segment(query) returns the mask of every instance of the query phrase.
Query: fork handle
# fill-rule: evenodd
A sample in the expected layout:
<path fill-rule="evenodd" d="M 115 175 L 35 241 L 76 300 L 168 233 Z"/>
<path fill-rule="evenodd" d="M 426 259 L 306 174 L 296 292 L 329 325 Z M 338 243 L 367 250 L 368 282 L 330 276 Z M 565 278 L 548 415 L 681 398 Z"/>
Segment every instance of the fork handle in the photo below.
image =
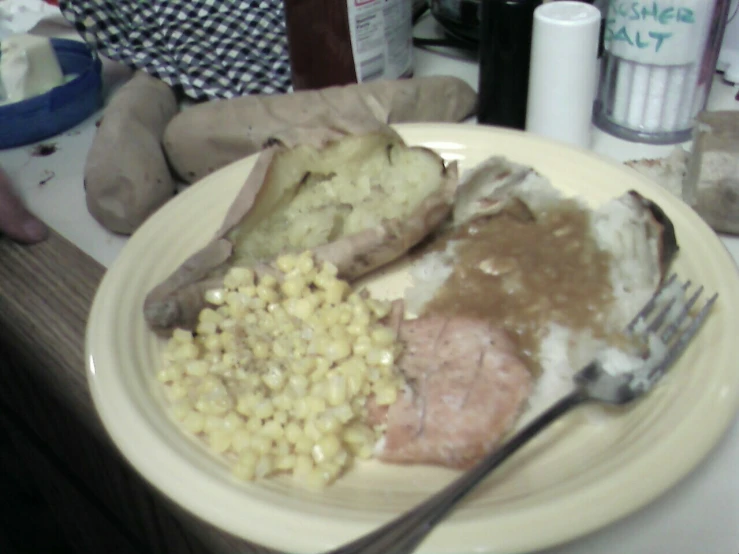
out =
<path fill-rule="evenodd" d="M 478 463 L 440 491 L 413 509 L 372 532 L 325 554 L 409 554 L 431 532 L 437 523 L 441 520 L 480 482 L 505 461 L 538 434 L 561 416 L 588 400 L 588 394 L 580 388 L 576 388 L 539 415 L 526 425 L 497 449 L 487 455 Z"/>

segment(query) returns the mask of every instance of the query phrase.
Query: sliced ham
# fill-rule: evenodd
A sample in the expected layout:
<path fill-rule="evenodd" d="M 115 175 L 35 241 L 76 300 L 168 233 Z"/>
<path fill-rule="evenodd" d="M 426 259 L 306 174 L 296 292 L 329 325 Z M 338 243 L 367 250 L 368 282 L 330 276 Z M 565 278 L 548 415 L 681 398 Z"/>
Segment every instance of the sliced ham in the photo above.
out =
<path fill-rule="evenodd" d="M 513 425 L 526 402 L 532 388 L 532 376 L 516 352 L 514 345 L 506 333 L 482 320 L 465 317 L 449 317 L 432 315 L 401 322 L 398 336 L 405 345 L 404 352 L 398 363 L 409 385 L 409 390 L 387 410 L 372 409 L 371 413 L 375 421 L 386 420 L 387 428 L 384 444 L 377 455 L 384 462 L 432 464 L 458 468 L 468 467 L 492 449 Z"/>

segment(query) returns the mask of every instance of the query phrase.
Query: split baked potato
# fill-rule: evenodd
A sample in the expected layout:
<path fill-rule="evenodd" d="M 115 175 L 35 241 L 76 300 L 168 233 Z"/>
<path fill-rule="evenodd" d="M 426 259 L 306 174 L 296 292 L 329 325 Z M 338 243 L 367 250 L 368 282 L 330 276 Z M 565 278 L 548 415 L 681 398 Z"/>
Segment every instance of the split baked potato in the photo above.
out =
<path fill-rule="evenodd" d="M 248 267 L 259 271 L 269 271 L 269 263 L 281 254 L 312 250 L 319 261 L 328 261 L 336 266 L 340 277 L 353 280 L 403 255 L 448 217 L 452 208 L 458 179 L 456 163 L 447 165 L 437 153 L 422 147 L 408 147 L 396 133 L 388 130 L 341 137 L 318 146 L 306 144 L 290 147 L 278 143 L 263 151 L 230 209 L 216 237 L 149 293 L 144 304 L 145 317 L 152 328 L 160 332 L 167 332 L 176 327 L 191 328 L 205 304 L 204 291 L 221 286 L 224 274 L 232 267 Z"/>

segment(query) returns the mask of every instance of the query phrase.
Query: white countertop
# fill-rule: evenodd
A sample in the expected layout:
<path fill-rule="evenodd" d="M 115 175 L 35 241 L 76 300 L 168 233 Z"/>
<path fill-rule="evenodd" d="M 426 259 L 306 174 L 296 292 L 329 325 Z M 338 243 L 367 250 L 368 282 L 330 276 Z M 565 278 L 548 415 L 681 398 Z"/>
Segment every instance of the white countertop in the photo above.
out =
<path fill-rule="evenodd" d="M 645 508 L 612 525 L 581 539 L 539 554 L 739 554 L 739 416 L 725 435 L 710 455 L 683 481 Z M 18 192 L 31 209 L 58 232 L 106 267 L 112 263 L 126 243 L 126 238 L 114 235 L 101 227 L 87 212 L 82 181 L 86 154 L 93 139 L 98 113 L 73 129 L 43 142 L 56 145 L 56 152 L 45 157 L 32 156 L 32 146 L 0 151 L 0 164 L 15 182 Z M 463 54 L 441 50 L 435 53 L 416 49 L 415 75 L 449 74 L 458 76 L 477 88 L 478 67 L 474 59 Z M 652 146 L 624 141 L 595 130 L 593 150 L 618 160 L 665 156 L 673 146 Z M 709 109 L 739 109 L 739 102 L 733 100 L 738 88 L 723 83 L 717 76 L 709 103 Z M 110 90 L 128 77 L 129 71 L 114 64 L 105 63 L 106 90 Z M 735 260 L 739 262 L 739 238 L 721 237 Z M 433 22 L 429 18 L 420 24 L 416 34 L 434 33 Z"/>

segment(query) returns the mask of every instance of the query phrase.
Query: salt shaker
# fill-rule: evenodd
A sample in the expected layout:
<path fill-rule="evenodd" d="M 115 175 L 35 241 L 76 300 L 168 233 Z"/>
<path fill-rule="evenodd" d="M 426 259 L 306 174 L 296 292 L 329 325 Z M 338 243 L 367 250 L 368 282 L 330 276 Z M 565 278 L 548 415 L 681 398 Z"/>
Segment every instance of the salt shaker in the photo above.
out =
<path fill-rule="evenodd" d="M 582 2 L 563 0 L 540 5 L 534 12 L 534 19 L 525 130 L 585 148 L 590 147 L 593 107 L 595 96 L 601 16 L 600 10 L 592 5 Z"/>
<path fill-rule="evenodd" d="M 695 116 L 705 108 L 726 23 L 730 0 L 609 0 L 604 33 L 604 48 L 603 61 L 594 117 L 595 124 L 600 128 L 618 137 L 633 141 L 660 144 L 683 142 L 690 139 Z"/>

